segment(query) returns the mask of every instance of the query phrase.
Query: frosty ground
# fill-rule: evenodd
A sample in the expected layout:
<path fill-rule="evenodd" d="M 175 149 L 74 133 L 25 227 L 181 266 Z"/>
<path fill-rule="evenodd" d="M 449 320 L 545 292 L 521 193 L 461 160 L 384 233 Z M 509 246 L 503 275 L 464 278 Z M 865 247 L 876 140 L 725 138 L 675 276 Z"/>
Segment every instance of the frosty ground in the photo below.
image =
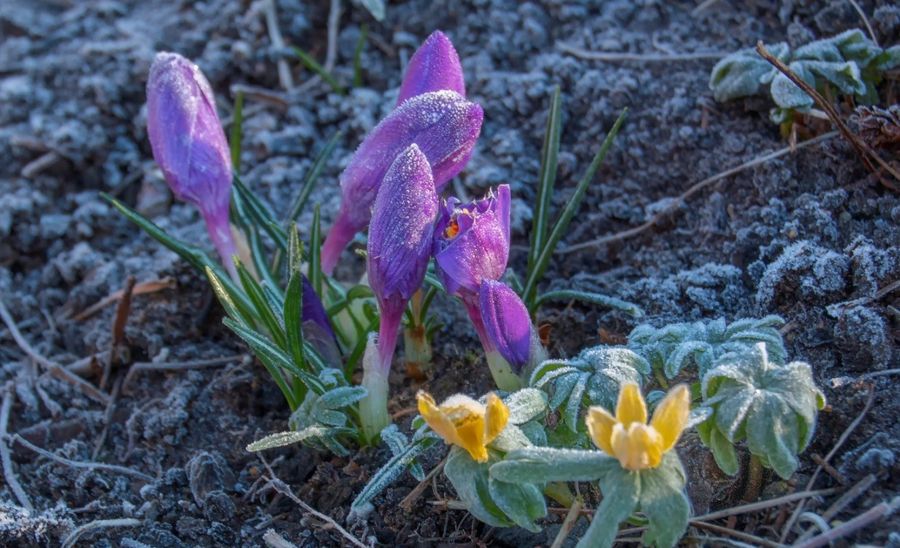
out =
<path fill-rule="evenodd" d="M 159 290 L 135 296 L 125 326 L 123 355 L 98 397 L 28 356 L 6 325 L 0 325 L 0 379 L 4 385 L 3 429 L 63 458 L 123 466 L 136 473 L 69 467 L 7 437 L 12 469 L 33 509 L 27 512 L 5 478 L 0 491 L 0 543 L 12 545 L 53 545 L 92 520 L 127 520 L 119 526 L 85 532 L 84 543 L 100 546 L 259 545 L 270 528 L 299 546 L 337 545 L 341 536 L 259 479 L 271 474 L 259 457 L 243 450 L 248 442 L 284 427 L 288 410 L 262 368 L 221 324 L 222 313 L 200 275 L 111 210 L 99 197 L 100 190 L 126 200 L 183 240 L 205 242 L 204 226 L 193 208 L 173 202 L 151 157 L 145 129 L 144 82 L 155 50 L 176 50 L 197 62 L 212 82 L 227 124 L 236 86 L 247 88 L 241 172 L 246 183 L 281 214 L 324 143 L 338 130 L 344 132 L 313 196 L 329 222 L 340 202 L 336 178 L 363 136 L 393 107 L 404 62 L 425 36 L 438 27 L 452 38 L 462 57 L 469 96 L 484 106 L 485 125 L 472 162 L 450 189 L 472 198 L 503 182 L 513 186 L 513 269 L 523 269 L 549 95 L 557 83 L 563 91 L 563 130 L 556 206 L 563 205 L 619 111 L 628 106 L 629 117 L 562 247 L 628 230 L 665 211 L 642 233 L 555 256 L 546 287 L 599 291 L 640 304 L 651 323 L 781 314 L 790 357 L 809 361 L 830 402 L 792 483 L 765 477 L 764 498 L 806 488 L 810 476 L 871 399 L 871 407 L 830 460 L 834 473 L 820 474 L 816 488 L 855 484 L 872 473 L 877 482 L 838 514 L 846 519 L 898 494 L 900 393 L 888 372 L 898 367 L 898 294 L 883 291 L 900 273 L 900 200 L 867 171 L 852 148 L 837 136 L 725 177 L 683 200 L 678 197 L 697 182 L 785 146 L 762 98 L 716 104 L 706 86 L 713 60 L 647 62 L 587 60 L 560 50 L 558 41 L 589 50 L 659 54 L 732 51 L 762 40 L 797 44 L 864 25 L 849 1 L 718 2 L 696 14 L 692 2 L 527 2 L 501 1 L 391 2 L 383 24 L 355 4 L 343 5 L 334 75 L 347 86 L 353 81 L 352 58 L 362 22 L 370 31 L 362 57 L 363 85 L 342 96 L 301 69 L 289 50 L 273 48 L 260 2 L 34 2 L 13 0 L 0 9 L 0 273 L 0 297 L 33 352 L 65 368 L 78 362 L 97 387 L 102 376 L 87 358 L 110 351 L 115 304 L 82 319 L 78 314 L 122 288 L 130 275 L 140 283 L 161 281 Z M 489 528 L 443 503 L 455 497 L 447 484 L 428 486 L 409 513 L 397 505 L 418 483 L 407 475 L 380 497 L 367 523 L 346 525 L 356 537 L 385 544 L 493 542 L 498 545 L 549 544 L 562 516 L 550 515 L 544 535 Z M 274 473 L 309 505 L 344 525 L 351 500 L 390 453 L 383 447 L 340 459 L 297 447 L 264 454 Z M 446 326 L 435 339 L 435 376 L 424 384 L 438 399 L 457 391 L 478 395 L 492 387 L 479 346 L 459 306 L 447 298 L 436 305 Z M 551 355 L 570 356 L 586 345 L 623 341 L 636 320 L 599 307 L 565 303 L 544 309 L 538 323 L 548 326 Z M 748 489 L 746 476 L 723 477 L 690 435 L 678 449 L 692 463 L 689 481 L 696 514 L 741 503 Z M 286 42 L 325 60 L 328 2 L 278 1 L 278 25 Z M 900 10 L 886 1 L 860 2 L 882 45 L 898 43 Z M 136 371 L 124 382 L 132 364 L 224 358 L 208 368 L 179 371 Z M 862 531 L 853 540 L 874 544 L 900 543 L 897 516 Z M 392 409 L 406 425 L 417 384 L 396 374 Z M 786 509 L 778 508 L 735 525 L 750 532 L 784 522 Z M 362 272 L 362 260 L 347 252 L 337 277 L 350 281 Z M 296 89 L 285 90 L 276 70 L 279 59 L 289 63 Z M 426 470 L 443 458 L 438 448 L 426 457 Z M 833 496 L 808 505 L 820 511 L 834 502 Z M 896 90 L 889 83 L 882 96 L 896 103 Z M 299 220 L 305 235 L 311 218 L 309 210 Z"/>

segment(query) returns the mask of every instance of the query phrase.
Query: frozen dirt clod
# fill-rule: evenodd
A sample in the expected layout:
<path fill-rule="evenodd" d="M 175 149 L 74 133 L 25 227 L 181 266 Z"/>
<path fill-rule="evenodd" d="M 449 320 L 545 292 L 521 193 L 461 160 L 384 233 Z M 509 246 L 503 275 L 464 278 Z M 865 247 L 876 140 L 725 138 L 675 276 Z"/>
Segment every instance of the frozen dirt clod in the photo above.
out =
<path fill-rule="evenodd" d="M 70 318 L 120 288 L 130 274 L 140 282 L 172 277 L 175 287 L 134 298 L 125 339 L 134 361 L 204 359 L 246 351 L 221 324 L 222 313 L 200 275 L 109 209 L 98 193 L 108 192 L 141 209 L 180 239 L 208 246 L 202 221 L 193 208 L 170 200 L 147 144 L 144 84 L 155 50 L 174 50 L 196 61 L 213 85 L 223 120 L 231 120 L 234 84 L 269 91 L 245 96 L 241 175 L 254 191 L 282 216 L 324 143 L 340 129 L 343 133 L 312 197 L 327 227 L 339 206 L 338 176 L 365 135 L 394 105 L 404 64 L 420 41 L 438 27 L 453 39 L 464 66 L 468 97 L 484 107 L 485 124 L 471 162 L 450 188 L 475 198 L 500 183 L 510 183 L 514 200 L 512 268 L 522 274 L 550 93 L 556 84 L 562 88 L 562 142 L 554 209 L 563 207 L 611 124 L 625 106 L 631 113 L 562 243 L 573 244 L 638 226 L 698 181 L 785 146 L 761 98 L 715 104 L 707 87 L 712 61 L 650 63 L 589 61 L 558 51 L 557 41 L 592 50 L 637 53 L 732 51 L 757 42 L 804 41 L 861 26 L 859 16 L 846 0 L 718 2 L 694 15 L 695 2 L 542 0 L 391 1 L 383 24 L 375 22 L 355 3 L 343 2 L 334 75 L 345 86 L 353 81 L 353 53 L 364 22 L 371 37 L 361 53 L 363 85 L 340 96 L 271 45 L 259 2 L 41 2 L 6 0 L 0 13 L 0 294 L 33 348 L 62 365 L 109 349 L 113 306 L 81 322 Z M 876 183 L 850 146 L 838 137 L 728 177 L 694 196 L 642 235 L 551 260 L 545 287 L 596 291 L 638 303 L 652 324 L 780 313 L 790 357 L 810 362 L 830 401 L 810 448 L 801 458 L 802 484 L 815 468 L 809 453 L 826 454 L 863 407 L 865 388 L 851 378 L 900 367 L 898 293 L 879 294 L 899 278 L 900 198 Z M 99 472 L 81 473 L 14 446 L 12 466 L 37 510 L 26 516 L 5 484 L 0 487 L 0 545 L 55 545 L 76 527 L 97 519 L 140 518 L 140 527 L 95 531 L 82 540 L 97 546 L 261 546 L 268 528 L 300 546 L 337 546 L 340 537 L 265 486 L 265 468 L 245 444 L 285 427 L 289 412 L 261 366 L 240 363 L 189 373 L 144 372 L 133 378 L 109 411 L 65 383 L 37 372 L 0 324 L 0 383 L 18 382 L 9 430 L 54 453 L 134 468 L 155 478 L 149 484 Z M 491 530 L 460 511 L 447 511 L 429 503 L 454 497 L 442 478 L 409 513 L 398 506 L 417 482 L 407 474 L 374 501 L 374 511 L 352 533 L 388 545 L 479 543 L 524 546 L 538 539 L 520 530 Z M 832 463 L 851 480 L 873 472 L 879 479 L 869 493 L 836 516 L 843 521 L 900 492 L 896 440 L 900 438 L 900 385 L 885 376 L 875 378 L 876 403 Z M 265 454 L 275 473 L 306 501 L 343 524 L 353 497 L 389 455 L 383 447 L 342 458 L 291 447 Z M 435 339 L 435 376 L 424 386 L 439 399 L 458 391 L 475 396 L 492 387 L 474 334 L 457 302 L 439 296 L 434 303 L 444 327 Z M 623 313 L 577 303 L 543 307 L 538 322 L 550 325 L 550 354 L 570 357 L 585 345 L 624 340 L 636 321 Z M 278 22 L 285 41 L 324 61 L 328 2 L 277 0 Z M 716 479 L 692 490 L 697 508 L 721 509 L 741 501 L 744 477 Z M 900 10 L 888 0 L 859 0 L 882 46 L 900 40 Z M 896 542 L 897 514 L 848 539 L 878 546 Z M 692 482 L 709 479 L 709 455 L 686 441 L 680 449 Z M 390 379 L 398 411 L 413 405 L 417 385 L 396 370 Z M 363 272 L 361 260 L 347 251 L 337 273 L 347 281 Z M 298 89 L 281 89 L 275 63 L 286 58 Z M 439 447 L 423 457 L 427 471 L 444 457 Z M 551 540 L 560 520 L 548 518 L 542 542 Z M 297 219 L 308 237 L 311 207 Z M 816 487 L 833 485 L 823 473 Z"/>

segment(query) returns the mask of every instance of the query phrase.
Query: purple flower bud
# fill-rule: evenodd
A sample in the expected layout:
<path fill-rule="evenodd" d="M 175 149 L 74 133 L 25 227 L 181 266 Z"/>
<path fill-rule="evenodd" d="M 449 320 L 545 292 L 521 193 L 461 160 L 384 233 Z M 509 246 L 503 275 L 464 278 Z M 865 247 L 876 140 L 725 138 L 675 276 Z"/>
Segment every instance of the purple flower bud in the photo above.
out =
<path fill-rule="evenodd" d="M 500 185 L 495 196 L 492 192 L 485 198 L 462 206 L 456 198 L 451 198 L 444 203 L 435 226 L 434 253 L 438 272 L 448 293 L 470 300 L 476 297 L 483 280 L 498 280 L 506 269 L 509 252 L 510 232 L 510 190 L 508 185 Z"/>
<path fill-rule="evenodd" d="M 323 271 L 332 272 L 341 252 L 357 232 L 364 229 L 371 218 L 371 209 L 388 168 L 401 151 L 414 144 L 428 161 L 437 193 L 465 166 L 479 134 L 484 113 L 479 105 L 468 101 L 456 92 L 444 90 L 422 94 L 408 99 L 373 129 L 357 150 L 350 163 L 341 175 L 342 202 L 338 216 L 324 243 L 321 256 Z"/>
<path fill-rule="evenodd" d="M 198 207 L 206 223 L 209 234 L 226 268 L 234 275 L 232 257 L 236 251 L 228 219 L 232 178 L 232 170 L 229 147 L 216 110 L 214 95 L 208 82 L 197 66 L 178 54 L 163 52 L 157 54 L 151 67 L 147 87 L 147 130 L 153 154 L 175 196 Z"/>
<path fill-rule="evenodd" d="M 533 327 L 527 308 L 516 293 L 503 283 L 491 280 L 484 280 L 480 287 L 480 309 L 485 335 L 493 348 L 485 350 L 489 352 L 494 349 L 511 365 L 516 373 L 520 372 L 524 366 L 528 364 L 531 352 Z"/>
<path fill-rule="evenodd" d="M 452 43 L 442 31 L 435 31 L 427 38 L 415 53 L 410 60 L 398 96 L 397 105 L 401 104 L 409 98 L 429 92 L 444 90 L 451 90 L 465 97 L 465 87 L 462 69 L 458 55 Z"/>
<path fill-rule="evenodd" d="M 383 369 L 387 370 L 390 365 L 403 312 L 409 299 L 422 284 L 430 257 L 434 222 L 438 207 L 438 200 L 428 159 L 416 144 L 412 144 L 397 155 L 387 172 L 374 204 L 369 234 L 367 254 L 367 270 L 369 283 L 378 301 L 381 314 L 378 347 Z"/>
<path fill-rule="evenodd" d="M 305 275 L 302 278 L 302 314 L 303 338 L 313 346 L 327 363 L 337 368 L 341 368 L 341 356 L 333 330 L 324 307 L 313 287 Z"/>

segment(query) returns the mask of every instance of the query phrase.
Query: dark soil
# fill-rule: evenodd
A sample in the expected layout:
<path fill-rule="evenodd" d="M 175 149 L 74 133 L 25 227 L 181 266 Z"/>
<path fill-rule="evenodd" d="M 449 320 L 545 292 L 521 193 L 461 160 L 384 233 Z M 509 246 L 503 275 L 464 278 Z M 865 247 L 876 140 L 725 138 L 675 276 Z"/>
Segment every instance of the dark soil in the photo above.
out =
<path fill-rule="evenodd" d="M 341 97 L 290 62 L 300 89 L 288 94 L 279 85 L 275 61 L 286 53 L 272 48 L 258 3 L 239 1 L 184 2 L 5 0 L 0 12 L 0 297 L 36 352 L 64 366 L 111 348 L 114 305 L 80 321 L 72 317 L 122 287 L 130 274 L 140 282 L 172 278 L 171 288 L 135 297 L 125 330 L 126 355 L 103 389 L 118 394 L 107 407 L 32 361 L 0 323 L 0 380 L 12 405 L 8 431 L 67 459 L 121 465 L 154 477 L 152 482 L 109 470 L 74 468 L 40 456 L 9 438 L 13 470 L 35 510 L 25 511 L 5 480 L 0 488 L 0 544 L 55 546 L 76 527 L 97 520 L 133 518 L 136 525 L 89 530 L 80 543 L 98 546 L 258 546 L 269 529 L 300 546 L 339 545 L 338 533 L 258 481 L 266 471 L 260 458 L 243 450 L 248 442 L 285 427 L 287 408 L 260 364 L 239 357 L 215 368 L 174 372 L 143 371 L 121 384 L 132 362 L 173 362 L 240 355 L 247 352 L 221 324 L 222 313 L 199 274 L 115 213 L 98 196 L 102 190 L 128 201 L 182 240 L 206 242 L 204 228 L 194 209 L 172 201 L 151 156 L 145 130 L 144 83 L 155 50 L 175 50 L 197 61 L 212 83 L 227 119 L 236 83 L 271 90 L 274 101 L 250 94 L 245 109 L 242 178 L 281 213 L 325 141 L 339 129 L 345 132 L 313 198 L 330 221 L 340 201 L 335 179 L 364 135 L 394 104 L 403 64 L 421 40 L 437 27 L 448 33 L 461 53 L 470 97 L 484 105 L 485 125 L 474 158 L 452 189 L 475 197 L 500 182 L 511 184 L 515 202 L 513 268 L 521 273 L 549 96 L 556 83 L 563 89 L 564 130 L 556 205 L 563 206 L 614 118 L 628 106 L 628 120 L 562 245 L 569 245 L 639 225 L 696 182 L 784 145 L 763 98 L 715 104 L 707 87 L 711 60 L 643 63 L 586 61 L 557 50 L 559 40 L 587 49 L 646 53 L 732 51 L 760 40 L 802 42 L 863 25 L 847 1 L 721 1 L 693 16 L 693 1 L 392 1 L 382 25 L 356 4 L 343 7 L 336 75 L 341 82 L 352 82 L 352 54 L 363 21 L 371 34 L 362 58 L 364 85 Z M 785 336 L 792 359 L 808 361 L 830 401 L 795 479 L 786 483 L 766 474 L 764 497 L 804 488 L 816 466 L 812 455 L 827 455 L 875 390 L 873 407 L 830 461 L 848 485 L 874 473 L 878 482 L 837 514 L 844 521 L 898 495 L 900 471 L 900 391 L 890 374 L 859 380 L 860 375 L 899 367 L 900 293 L 876 294 L 900 273 L 900 200 L 867 171 L 852 148 L 838 137 L 730 176 L 680 204 L 675 213 L 637 237 L 555 258 L 546 285 L 599 291 L 639 303 L 652 323 L 781 314 L 788 322 Z M 359 538 L 385 545 L 549 544 L 563 516 L 552 514 L 543 535 L 491 528 L 433 502 L 455 498 L 443 479 L 425 490 L 410 514 L 397 505 L 418 482 L 406 475 L 379 498 L 367 522 L 346 525 Z M 344 525 L 352 499 L 389 453 L 384 447 L 341 458 L 294 447 L 264 454 L 276 474 L 305 502 Z M 440 398 L 458 391 L 476 395 L 492 388 L 476 339 L 456 302 L 438 300 L 447 327 L 437 335 L 435 377 L 425 385 Z M 584 346 L 624 340 L 635 320 L 607 309 L 576 304 L 545 308 L 539 320 L 550 327 L 551 355 L 572 355 Z M 748 489 L 745 476 L 724 479 L 691 435 L 679 448 L 688 463 L 695 514 L 739 504 Z M 284 40 L 324 59 L 328 2 L 277 1 Z M 900 8 L 878 0 L 860 2 L 883 46 L 898 43 Z M 900 517 L 875 523 L 847 540 L 879 545 L 900 543 Z M 396 372 L 392 411 L 408 413 L 417 386 Z M 735 526 L 762 535 L 788 514 L 777 509 Z M 340 277 L 349 280 L 362 269 L 357 258 L 346 252 Z M 426 455 L 426 471 L 443 458 L 442 447 Z M 834 477 L 822 473 L 815 488 L 839 485 Z M 838 495 L 808 505 L 821 513 Z M 882 97 L 896 97 L 888 82 Z M 100 385 L 96 369 L 86 379 Z"/>

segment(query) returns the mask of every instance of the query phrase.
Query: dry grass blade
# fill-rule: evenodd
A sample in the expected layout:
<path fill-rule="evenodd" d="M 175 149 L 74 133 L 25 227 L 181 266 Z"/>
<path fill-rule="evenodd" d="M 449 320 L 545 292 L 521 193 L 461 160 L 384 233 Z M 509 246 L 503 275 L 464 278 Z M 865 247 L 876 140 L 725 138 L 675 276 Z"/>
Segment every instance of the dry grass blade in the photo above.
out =
<path fill-rule="evenodd" d="M 884 160 L 866 143 L 848 127 L 832 104 L 821 95 L 814 88 L 795 73 L 786 65 L 767 50 L 761 40 L 757 44 L 756 49 L 759 54 L 812 98 L 838 128 L 844 138 L 848 140 L 857 151 L 863 161 L 872 172 L 878 173 L 871 161 L 873 160 L 898 181 L 900 181 L 900 173 Z M 880 177 L 878 178 L 884 186 L 896 192 L 900 192 L 900 188 Z"/>
<path fill-rule="evenodd" d="M 137 362 L 132 365 L 125 377 L 122 383 L 122 390 L 125 392 L 126 387 L 133 377 L 143 371 L 179 371 L 199 369 L 222 366 L 236 361 L 249 360 L 249 356 L 244 353 L 235 355 L 201 360 L 157 363 L 153 362 Z"/>
<path fill-rule="evenodd" d="M 0 459 L 2 463 L 4 475 L 7 484 L 21 505 L 30 513 L 34 513 L 34 508 L 30 500 L 18 480 L 13 469 L 9 447 L 6 441 L 8 434 L 8 428 L 9 418 L 14 398 L 14 391 L 11 383 L 7 383 L 4 390 L 4 395 L 2 405 L 0 409 L 0 436 L 3 440 L 0 444 Z"/>
<path fill-rule="evenodd" d="M 876 46 L 879 46 L 877 38 L 869 21 L 867 16 L 858 3 L 854 0 L 848 0 L 852 7 L 856 10 L 863 22 L 866 27 L 871 39 Z"/>
<path fill-rule="evenodd" d="M 140 295 L 176 288 L 176 283 L 174 278 L 168 277 L 135 284 L 131 295 Z M 94 315 L 104 308 L 120 300 L 124 294 L 123 290 L 117 290 L 84 310 L 71 317 L 76 321 L 83 321 Z"/>
<path fill-rule="evenodd" d="M 658 212 L 647 221 L 636 227 L 623 231 L 566 247 L 557 249 L 558 253 L 566 254 L 634 237 L 648 230 L 654 226 L 661 220 L 676 210 L 687 200 L 707 187 L 730 176 L 800 150 L 828 140 L 838 135 L 838 132 L 830 132 L 806 141 L 793 147 L 789 146 L 757 157 L 749 161 L 712 176 L 694 184 L 679 196 L 671 200 L 671 204 Z"/>
<path fill-rule="evenodd" d="M 699 528 L 708 530 L 717 533 L 733 537 L 743 541 L 752 543 L 756 546 L 763 546 L 779 548 L 785 545 L 775 542 L 747 533 L 730 528 L 697 520 L 691 520 L 689 525 Z"/>
<path fill-rule="evenodd" d="M 661 62 L 707 60 L 717 60 L 727 55 L 727 53 L 719 52 L 702 52 L 665 54 L 648 54 L 624 52 L 605 52 L 588 50 L 562 42 L 557 42 L 556 47 L 561 51 L 582 59 L 589 60 L 612 62 L 632 61 L 639 62 Z"/>
<path fill-rule="evenodd" d="M 75 461 L 52 453 L 33 444 L 18 434 L 10 435 L 7 439 L 17 442 L 30 450 L 55 462 L 75 468 L 104 470 L 134 477 L 147 482 L 152 482 L 154 478 L 142 472 L 128 468 L 123 466 L 101 463 L 85 461 Z"/>
<path fill-rule="evenodd" d="M 583 502 L 579 497 L 571 506 L 568 511 L 559 531 L 554 540 L 550 548 L 561 548 L 580 516 L 583 505 Z"/>
<path fill-rule="evenodd" d="M 412 510 L 412 505 L 418 500 L 433 478 L 442 471 L 447 460 L 446 456 L 435 468 L 431 470 L 425 478 L 401 501 L 400 506 L 402 508 L 408 512 Z"/>
<path fill-rule="evenodd" d="M 815 548 L 828 545 L 837 540 L 847 536 L 856 531 L 872 524 L 879 520 L 892 514 L 900 508 L 900 496 L 894 498 L 889 502 L 883 502 L 876 505 L 865 512 L 807 541 L 795 544 L 795 548 Z"/>
<path fill-rule="evenodd" d="M 87 396 L 105 405 L 109 402 L 110 396 L 99 389 L 43 356 L 34 349 L 21 333 L 11 315 L 2 300 L 0 300 L 0 318 L 6 325 L 19 348 L 34 361 L 46 369 L 51 376 L 72 384 Z"/>
<path fill-rule="evenodd" d="M 70 548 L 74 546 L 81 536 L 91 531 L 98 529 L 121 527 L 133 527 L 141 525 L 142 521 L 132 518 L 122 518 L 118 519 L 95 520 L 79 527 L 72 531 L 61 543 L 62 548 Z"/>

